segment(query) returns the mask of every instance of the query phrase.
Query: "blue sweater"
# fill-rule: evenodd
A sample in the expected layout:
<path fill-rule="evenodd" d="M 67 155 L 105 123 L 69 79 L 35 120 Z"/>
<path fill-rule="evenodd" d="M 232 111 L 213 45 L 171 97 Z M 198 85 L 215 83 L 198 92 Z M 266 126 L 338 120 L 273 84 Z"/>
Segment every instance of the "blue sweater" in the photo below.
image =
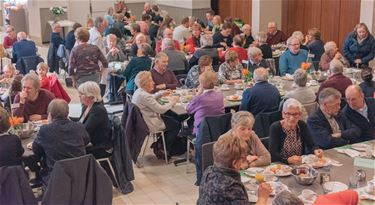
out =
<path fill-rule="evenodd" d="M 284 75 L 288 73 L 292 75 L 295 71 L 296 70 L 301 67 L 301 63 L 306 61 L 308 58 L 308 52 L 305 50 L 301 49 L 298 54 L 294 54 L 290 52 L 290 50 L 285 51 L 281 56 L 280 58 L 279 65 L 280 75 Z M 314 66 L 312 65 L 311 65 L 312 67 Z"/>
<path fill-rule="evenodd" d="M 260 113 L 266 112 L 270 112 L 276 110 L 277 110 L 280 100 L 280 94 L 277 88 L 271 84 L 267 83 L 269 82 L 263 81 L 265 82 L 260 82 L 256 83 L 253 87 L 250 88 L 245 90 L 242 101 L 241 100 L 240 110 L 246 110 L 250 112 L 255 116 Z"/>

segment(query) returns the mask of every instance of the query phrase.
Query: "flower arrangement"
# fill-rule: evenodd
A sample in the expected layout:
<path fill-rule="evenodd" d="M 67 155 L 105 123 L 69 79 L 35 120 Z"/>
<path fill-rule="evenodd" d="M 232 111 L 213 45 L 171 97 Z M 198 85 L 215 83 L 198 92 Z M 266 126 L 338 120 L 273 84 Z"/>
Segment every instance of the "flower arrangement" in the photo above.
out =
<path fill-rule="evenodd" d="M 9 130 L 11 134 L 19 135 L 19 132 L 22 131 L 22 127 L 23 119 L 20 117 L 12 116 L 14 117 L 9 117 L 9 122 L 11 126 L 10 130 Z"/>
<path fill-rule="evenodd" d="M 245 24 L 243 20 L 239 18 L 235 18 L 233 22 L 234 23 L 240 28 Z"/>
<path fill-rule="evenodd" d="M 60 7 L 51 7 L 50 10 L 51 12 L 56 18 L 66 13 L 66 10 L 64 8 Z"/>
<path fill-rule="evenodd" d="M 301 64 L 301 68 L 306 71 L 310 68 L 312 64 L 309 62 L 302 62 Z"/>
<path fill-rule="evenodd" d="M 243 76 L 245 80 L 245 82 L 250 82 L 252 79 L 252 75 L 250 71 L 246 68 L 243 68 L 245 69 L 241 69 L 243 70 L 241 71 Z"/>

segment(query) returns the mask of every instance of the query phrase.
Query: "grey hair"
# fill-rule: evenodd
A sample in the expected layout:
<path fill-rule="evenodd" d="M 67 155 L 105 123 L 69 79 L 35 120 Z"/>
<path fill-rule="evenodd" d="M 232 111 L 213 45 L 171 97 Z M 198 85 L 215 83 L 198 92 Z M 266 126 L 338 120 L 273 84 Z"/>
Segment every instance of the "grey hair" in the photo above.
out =
<path fill-rule="evenodd" d="M 267 39 L 267 34 L 266 33 L 261 31 L 261 32 L 258 33 L 255 38 L 256 38 L 256 40 L 260 43 L 266 43 Z"/>
<path fill-rule="evenodd" d="M 305 70 L 301 69 L 297 69 L 294 73 L 294 80 L 295 84 L 299 86 L 300 87 L 305 87 L 307 82 L 307 74 Z"/>
<path fill-rule="evenodd" d="M 337 44 L 333 41 L 328 41 L 330 42 L 326 42 L 324 46 L 325 53 L 328 53 L 335 48 L 337 48 Z"/>
<path fill-rule="evenodd" d="M 146 39 L 146 36 L 142 33 L 141 33 L 137 34 L 137 36 L 135 37 L 135 41 L 140 40 L 138 39 L 142 38 Z"/>
<path fill-rule="evenodd" d="M 297 37 L 293 36 L 292 36 L 288 38 L 287 41 L 287 45 L 289 46 L 293 40 L 297 40 L 299 43 L 300 41 Z"/>
<path fill-rule="evenodd" d="M 137 86 L 137 87 L 142 88 L 143 88 L 144 85 L 150 80 L 152 80 L 152 76 L 150 71 L 142 71 L 140 72 L 136 75 L 136 76 L 134 81 Z"/>
<path fill-rule="evenodd" d="M 301 103 L 297 100 L 293 98 L 290 98 L 286 100 L 283 105 L 282 111 L 284 112 L 288 109 L 292 107 L 294 108 L 298 108 L 300 112 L 303 112 L 303 107 Z"/>
<path fill-rule="evenodd" d="M 344 66 L 340 60 L 335 59 L 331 60 L 331 61 L 329 65 L 329 70 L 331 73 L 332 74 L 342 73 L 344 68 Z"/>
<path fill-rule="evenodd" d="M 139 50 L 141 50 L 145 56 L 149 56 L 150 55 L 152 51 L 151 46 L 147 43 L 143 43 L 139 46 Z"/>
<path fill-rule="evenodd" d="M 80 85 L 79 84 L 78 91 L 81 93 L 85 96 L 93 99 L 95 103 L 96 102 L 100 102 L 102 101 L 102 97 L 100 93 L 100 89 L 99 84 L 93 81 L 88 81 L 84 83 Z"/>
<path fill-rule="evenodd" d="M 107 36 L 107 40 L 111 39 L 115 39 L 117 43 L 117 36 L 113 34 L 108 34 Z"/>
<path fill-rule="evenodd" d="M 168 55 L 164 52 L 159 52 L 155 57 L 155 62 L 161 59 L 162 58 L 168 58 Z"/>
<path fill-rule="evenodd" d="M 231 124 L 232 128 L 235 126 L 239 125 L 243 126 L 247 126 L 249 123 L 251 126 L 252 127 L 253 126 L 255 122 L 255 118 L 254 118 L 253 114 L 247 111 L 239 111 L 235 113 L 232 116 L 231 120 Z"/>
<path fill-rule="evenodd" d="M 341 99 L 342 96 L 340 92 L 337 90 L 333 88 L 329 87 L 330 88 L 325 88 L 321 91 L 319 92 L 318 101 L 319 99 L 319 104 L 321 105 L 328 100 L 330 99 L 328 98 Z"/>
<path fill-rule="evenodd" d="M 256 69 L 255 69 L 253 73 L 253 77 L 256 83 L 257 82 L 268 81 L 268 72 L 265 68 L 261 67 L 260 67 Z"/>
<path fill-rule="evenodd" d="M 174 41 L 170 38 L 164 38 L 162 41 L 161 50 L 164 50 L 168 48 L 174 49 L 175 48 L 174 45 Z"/>
<path fill-rule="evenodd" d="M 212 46 L 213 44 L 213 39 L 211 35 L 205 34 L 206 35 L 201 35 L 200 41 L 202 46 Z"/>
<path fill-rule="evenodd" d="M 68 104 L 65 100 L 59 99 L 55 99 L 51 101 L 48 106 L 47 111 L 51 115 L 52 119 L 64 119 L 68 117 L 69 113 L 69 108 Z"/>
<path fill-rule="evenodd" d="M 300 43 L 302 43 L 304 39 L 304 36 L 302 32 L 300 31 L 294 31 L 292 34 L 292 36 L 297 37 L 300 41 Z"/>
<path fill-rule="evenodd" d="M 30 73 L 26 75 L 22 78 L 21 84 L 22 82 L 22 86 L 26 81 L 32 81 L 33 85 L 36 90 L 39 90 L 40 88 L 40 81 L 37 75 L 35 74 Z"/>
<path fill-rule="evenodd" d="M 260 50 L 258 47 L 249 47 L 248 50 L 248 54 L 249 58 L 253 58 L 251 57 L 255 56 L 259 54 L 262 54 L 261 48 Z"/>
<path fill-rule="evenodd" d="M 285 190 L 276 195 L 273 201 L 272 200 L 272 205 L 286 205 L 284 204 L 293 205 L 304 205 L 304 204 L 301 199 L 300 199 L 294 194 L 286 190 Z"/>

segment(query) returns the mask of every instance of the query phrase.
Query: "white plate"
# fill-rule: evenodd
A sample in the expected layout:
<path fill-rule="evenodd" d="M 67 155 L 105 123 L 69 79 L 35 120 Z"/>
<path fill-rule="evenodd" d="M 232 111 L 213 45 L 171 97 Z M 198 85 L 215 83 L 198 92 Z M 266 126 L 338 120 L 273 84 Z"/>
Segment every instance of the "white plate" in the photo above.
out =
<path fill-rule="evenodd" d="M 222 86 L 221 85 L 220 90 L 225 91 L 231 90 L 229 89 L 231 88 Z"/>
<path fill-rule="evenodd" d="M 291 172 L 292 168 L 290 166 L 286 165 L 281 165 L 281 169 L 277 169 L 277 166 L 279 165 L 272 165 L 268 166 L 265 170 L 266 171 L 273 172 L 275 176 L 281 177 L 286 176 L 288 176 L 292 174 Z"/>
<path fill-rule="evenodd" d="M 331 182 L 327 182 L 323 184 L 323 188 L 329 192 L 330 193 L 338 192 L 343 191 L 348 189 L 348 186 L 345 184 L 340 182 L 334 181 L 329 181 Z"/>
<path fill-rule="evenodd" d="M 358 144 L 353 144 L 352 143 L 351 148 L 358 151 L 366 151 L 366 149 L 367 149 L 369 145 L 362 143 L 356 143 Z"/>
<path fill-rule="evenodd" d="M 229 95 L 231 96 L 226 96 L 226 100 L 231 101 L 241 101 L 242 100 L 242 96 L 236 95 Z"/>
<path fill-rule="evenodd" d="M 256 167 L 250 167 L 252 168 L 248 168 L 247 171 L 246 169 L 244 173 L 249 176 L 251 177 L 255 177 L 255 174 L 260 172 L 264 172 L 264 168 Z"/>
<path fill-rule="evenodd" d="M 297 197 L 299 198 L 303 201 L 304 205 L 313 205 L 315 201 L 317 198 L 317 196 L 312 197 L 309 201 L 309 199 L 305 199 L 302 194 Z"/>
<path fill-rule="evenodd" d="M 327 166 L 331 164 L 331 160 L 328 158 L 324 157 L 323 160 L 323 161 L 319 158 L 314 155 L 311 154 L 309 155 L 302 156 L 302 163 L 312 166 L 315 168 L 319 168 Z"/>

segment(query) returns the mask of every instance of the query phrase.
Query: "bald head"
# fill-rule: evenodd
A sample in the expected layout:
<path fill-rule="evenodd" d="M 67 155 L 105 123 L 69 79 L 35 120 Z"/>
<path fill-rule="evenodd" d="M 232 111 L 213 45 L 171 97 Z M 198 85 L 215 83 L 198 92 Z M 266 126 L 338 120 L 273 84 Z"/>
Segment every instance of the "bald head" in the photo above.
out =
<path fill-rule="evenodd" d="M 254 78 L 255 82 L 260 82 L 269 80 L 268 79 L 268 70 L 262 67 L 260 67 L 254 70 Z"/>
<path fill-rule="evenodd" d="M 163 31 L 163 38 L 173 38 L 173 31 L 171 29 L 167 28 Z"/>
<path fill-rule="evenodd" d="M 277 26 L 276 22 L 271 21 L 271 22 L 268 23 L 268 26 L 267 30 L 268 28 L 268 33 L 274 34 L 274 32 L 275 34 L 277 30 Z"/>
<path fill-rule="evenodd" d="M 21 31 L 22 32 L 17 33 L 17 39 L 18 41 L 23 40 L 27 38 L 27 36 L 25 32 Z"/>
<path fill-rule="evenodd" d="M 364 95 L 360 86 L 356 85 L 351 85 L 346 89 L 345 94 L 348 105 L 354 110 L 357 110 L 363 108 L 364 106 Z"/>

